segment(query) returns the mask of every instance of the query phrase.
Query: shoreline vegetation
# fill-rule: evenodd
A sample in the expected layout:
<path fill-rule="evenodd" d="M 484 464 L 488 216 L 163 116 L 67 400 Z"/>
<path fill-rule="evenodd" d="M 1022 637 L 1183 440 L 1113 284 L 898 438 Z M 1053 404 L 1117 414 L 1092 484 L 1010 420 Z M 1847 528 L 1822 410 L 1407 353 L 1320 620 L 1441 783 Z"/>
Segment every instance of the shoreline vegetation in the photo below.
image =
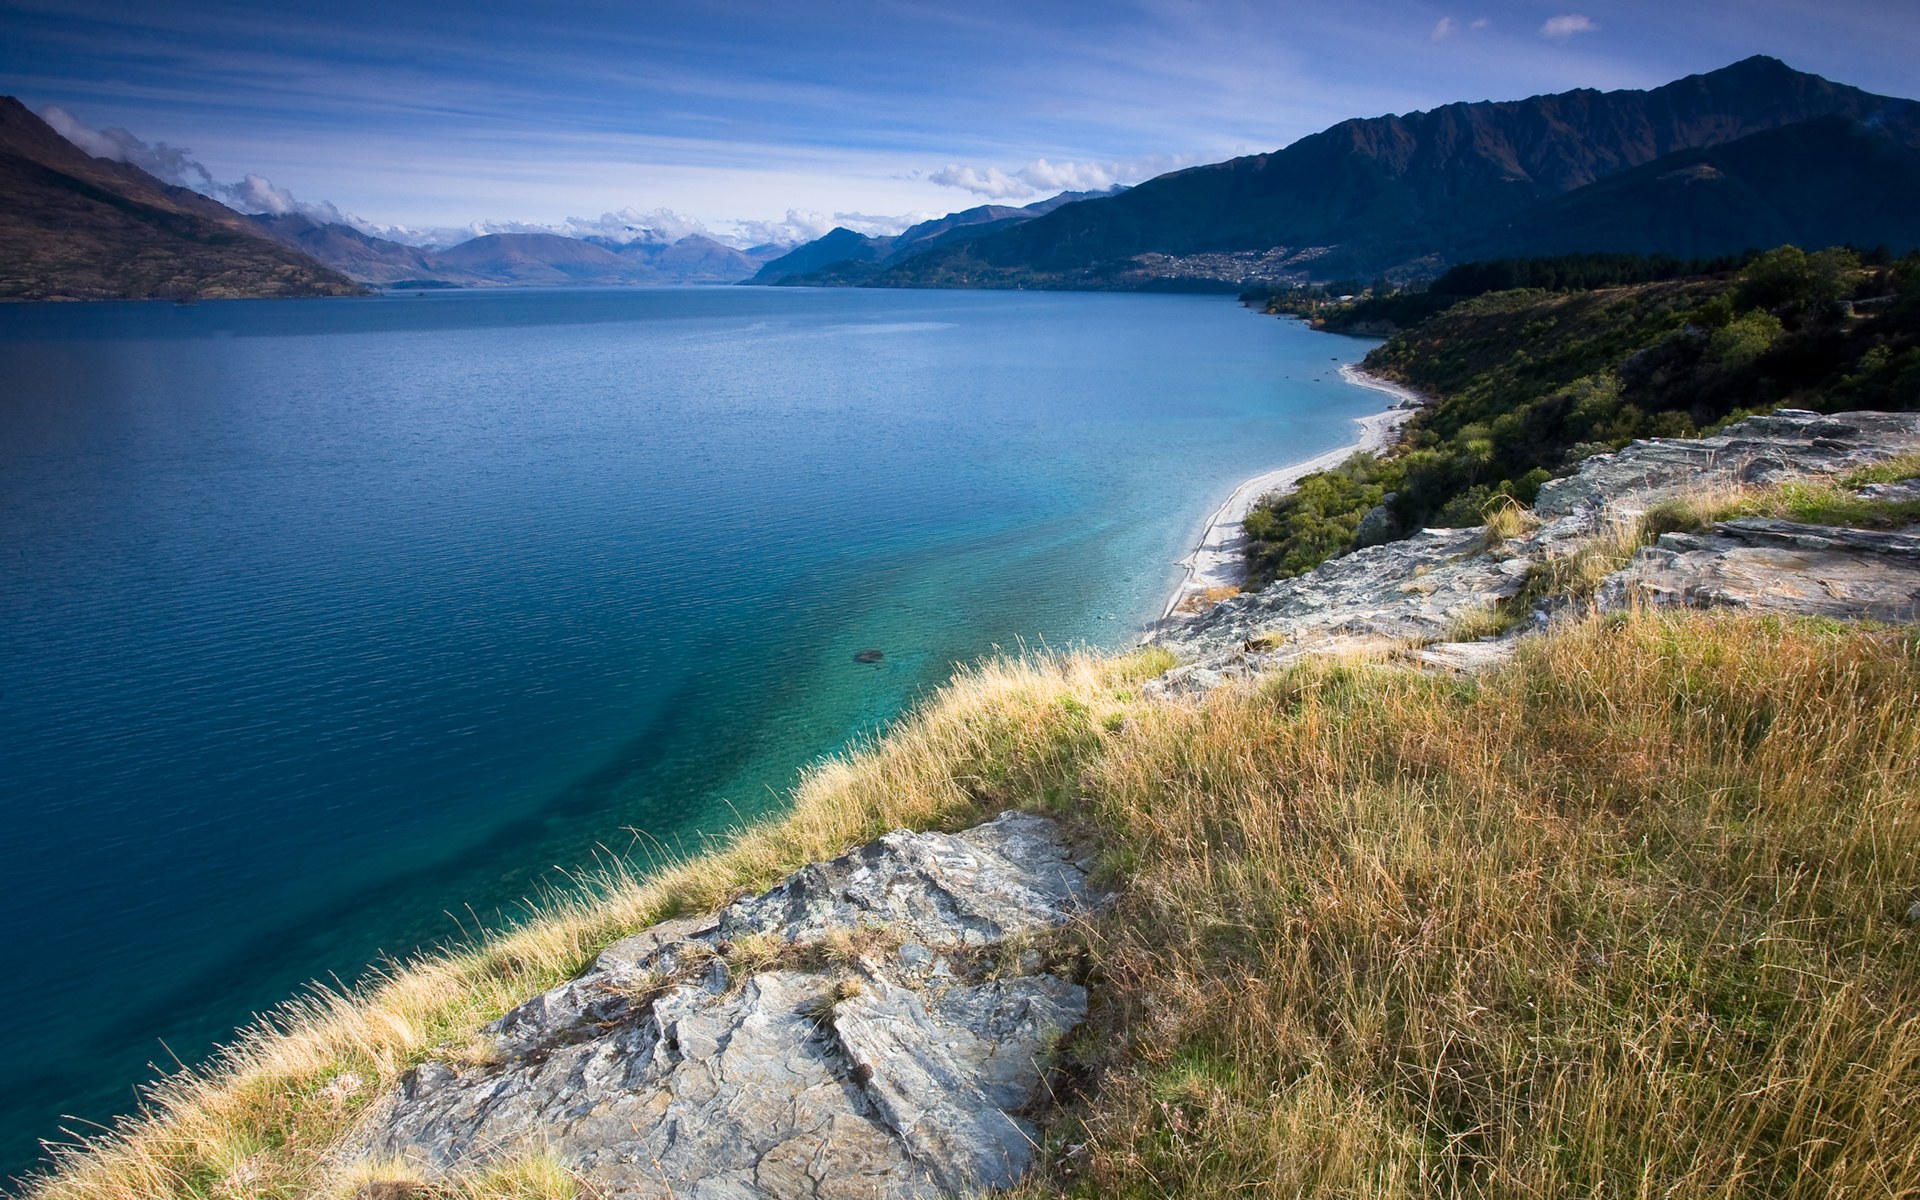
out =
<path fill-rule="evenodd" d="M 1393 408 L 1354 419 L 1360 433 L 1356 441 L 1312 458 L 1263 472 L 1240 483 L 1207 519 L 1193 548 L 1176 563 L 1184 572 L 1157 619 L 1140 640 L 1149 642 L 1173 619 L 1203 610 L 1204 606 L 1235 593 L 1246 578 L 1246 537 L 1242 523 L 1254 508 L 1286 494 L 1305 477 L 1329 470 L 1358 453 L 1379 454 L 1391 448 L 1400 428 L 1427 399 L 1401 384 L 1366 372 L 1354 364 L 1343 364 L 1338 370 L 1343 380 L 1354 386 L 1384 393 L 1398 401 Z"/>
<path fill-rule="evenodd" d="M 1788 406 L 1827 412 L 1920 407 L 1920 256 L 1784 246 L 1735 261 L 1705 264 L 1708 275 L 1679 274 L 1685 265 L 1613 255 L 1456 267 L 1426 292 L 1380 292 L 1339 300 L 1278 294 L 1266 300 L 1267 311 L 1309 317 L 1317 329 L 1393 332 L 1361 362 L 1365 370 L 1433 397 L 1410 418 L 1394 454 L 1351 457 L 1254 506 L 1245 522 L 1251 587 L 1307 572 L 1330 558 L 1426 529 L 1481 526 L 1496 510 L 1529 505 L 1544 482 L 1641 437 L 1698 437 L 1746 416 Z"/>

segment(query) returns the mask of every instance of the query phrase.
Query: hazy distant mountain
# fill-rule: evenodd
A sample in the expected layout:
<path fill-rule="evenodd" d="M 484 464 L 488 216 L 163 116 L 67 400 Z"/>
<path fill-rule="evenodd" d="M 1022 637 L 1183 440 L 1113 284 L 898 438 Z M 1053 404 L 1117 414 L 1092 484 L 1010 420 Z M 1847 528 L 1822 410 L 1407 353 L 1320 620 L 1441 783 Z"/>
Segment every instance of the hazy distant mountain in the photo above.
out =
<path fill-rule="evenodd" d="M 0 298 L 149 298 L 303 296 L 352 294 L 362 290 L 349 279 L 298 250 L 265 237 L 245 217 L 194 191 L 170 185 L 131 165 L 86 155 L 12 97 L 0 97 L 0 276 Z"/>
<path fill-rule="evenodd" d="M 894 236 L 863 235 L 842 226 L 767 263 L 751 278 L 753 283 L 799 282 L 833 284 L 857 282 L 878 273 L 881 268 L 935 248 L 976 237 L 1042 216 L 1074 201 L 1117 194 L 1124 189 L 1116 188 L 1102 191 L 1068 192 L 1022 207 L 982 205 L 917 224 Z"/>
<path fill-rule="evenodd" d="M 761 261 L 703 235 L 691 235 L 670 243 L 636 241 L 622 243 L 545 233 L 488 234 L 433 253 L 429 258 L 442 272 L 429 278 L 454 278 L 445 272 L 457 272 L 463 282 L 517 285 L 618 285 L 733 283 L 751 276 Z"/>
<path fill-rule="evenodd" d="M 1883 131 L 1840 116 L 1830 116 L 1752 135 L 1713 148 L 1684 150 L 1548 201 L 1487 232 L 1459 251 L 1463 260 L 1533 256 L 1599 249 L 1690 258 L 1708 258 L 1789 243 L 1819 247 L 1841 244 L 1871 247 L 1883 244 L 1902 252 L 1920 246 L 1920 151 Z"/>
<path fill-rule="evenodd" d="M 671 284 L 734 283 L 750 277 L 766 259 L 727 246 L 709 237 L 694 234 L 670 243 L 636 241 L 621 243 L 594 241 L 625 259 L 631 274 L 629 282 Z"/>
<path fill-rule="evenodd" d="M 1518 101 L 1451 104 L 1428 112 L 1346 121 L 1281 150 L 1166 174 L 1112 198 L 1089 200 L 966 242 L 924 252 L 877 275 L 876 282 L 894 285 L 1120 287 L 1309 276 L 1319 278 L 1434 267 L 1449 261 L 1548 202 L 1681 151 L 1709 148 L 1831 115 L 1873 127 L 1896 146 L 1920 146 L 1920 103 L 1872 94 L 1797 71 L 1774 59 L 1758 57 L 1647 91 L 1575 91 Z M 1516 237 L 1514 253 L 1540 252 Z M 1874 153 L 1864 143 L 1850 142 L 1855 152 Z"/>
<path fill-rule="evenodd" d="M 431 251 L 372 236 L 344 224 L 320 222 L 301 214 L 261 214 L 249 217 L 270 238 L 303 251 L 323 263 L 363 283 L 386 286 L 402 282 L 432 281 L 461 284 L 486 282 L 482 277 L 447 265 Z"/>

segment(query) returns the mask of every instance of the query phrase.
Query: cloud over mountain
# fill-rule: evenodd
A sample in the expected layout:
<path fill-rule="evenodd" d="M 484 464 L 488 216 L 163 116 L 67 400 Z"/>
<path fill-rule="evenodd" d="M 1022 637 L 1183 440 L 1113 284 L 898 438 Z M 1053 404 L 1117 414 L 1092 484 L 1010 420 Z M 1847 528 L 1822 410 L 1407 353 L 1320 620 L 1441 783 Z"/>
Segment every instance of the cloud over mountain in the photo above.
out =
<path fill-rule="evenodd" d="M 1582 14 L 1566 14 L 1553 17 L 1544 22 L 1540 31 L 1543 36 L 1554 39 L 1564 40 L 1578 33 L 1595 32 L 1601 27 L 1589 17 Z"/>
<path fill-rule="evenodd" d="M 46 105 L 40 114 L 50 127 L 87 154 L 135 166 L 168 183 L 190 188 L 246 213 L 302 214 L 322 223 L 350 223 L 337 207 L 327 201 L 305 202 L 261 175 L 249 173 L 236 183 L 222 183 L 185 147 L 173 147 L 164 142 L 147 142 L 121 126 L 95 130 L 58 105 Z"/>
<path fill-rule="evenodd" d="M 1191 163 L 1192 159 L 1185 156 L 1157 155 L 1139 159 L 1103 162 L 1051 162 L 1043 157 L 1009 173 L 997 167 L 949 164 L 937 171 L 913 175 L 943 186 L 964 190 L 991 199 L 1021 199 L 1064 191 L 1102 191 L 1118 185 L 1129 185 Z"/>

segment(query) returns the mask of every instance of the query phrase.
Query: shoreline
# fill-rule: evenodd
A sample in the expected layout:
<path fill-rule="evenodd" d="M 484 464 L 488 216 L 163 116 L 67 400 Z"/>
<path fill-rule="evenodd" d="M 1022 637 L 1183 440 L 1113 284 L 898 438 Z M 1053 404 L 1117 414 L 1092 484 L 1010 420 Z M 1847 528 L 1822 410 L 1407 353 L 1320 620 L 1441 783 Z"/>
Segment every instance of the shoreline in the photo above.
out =
<path fill-rule="evenodd" d="M 1244 553 L 1245 536 L 1240 525 L 1256 503 L 1267 495 L 1291 489 L 1305 476 L 1334 467 L 1357 452 L 1380 452 L 1394 443 L 1399 429 L 1416 409 L 1428 404 L 1428 398 L 1404 386 L 1370 374 L 1351 363 L 1340 366 L 1339 374 L 1346 383 L 1394 397 L 1397 403 L 1386 410 L 1353 419 L 1361 433 L 1356 441 L 1309 459 L 1261 473 L 1240 483 L 1207 519 L 1197 544 L 1176 564 L 1185 571 L 1159 615 L 1140 640 L 1145 643 L 1159 634 L 1187 599 L 1219 587 L 1237 587 L 1245 578 Z"/>

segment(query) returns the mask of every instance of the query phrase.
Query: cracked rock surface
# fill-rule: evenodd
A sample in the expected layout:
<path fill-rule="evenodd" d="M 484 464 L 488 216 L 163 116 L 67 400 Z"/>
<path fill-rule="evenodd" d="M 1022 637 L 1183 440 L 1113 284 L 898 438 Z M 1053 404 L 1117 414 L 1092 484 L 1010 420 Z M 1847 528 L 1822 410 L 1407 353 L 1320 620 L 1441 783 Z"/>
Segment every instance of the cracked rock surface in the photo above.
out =
<path fill-rule="evenodd" d="M 435 1176 L 468 1171 L 515 1152 L 548 1146 L 601 1196 L 722 1200 L 930 1198 L 1011 1185 L 1029 1166 L 1037 1131 L 1021 1113 L 1041 1097 L 1045 1059 L 1055 1041 L 1084 1020 L 1088 999 L 1081 985 L 1043 970 L 1043 955 L 993 952 L 1000 943 L 1057 928 L 1098 903 L 1084 869 L 1052 820 L 1008 812 L 959 835 L 893 833 L 837 859 L 803 868 L 769 891 L 706 917 L 672 920 L 607 948 L 584 975 L 526 1002 L 488 1028 L 491 1050 L 484 1065 L 424 1064 L 375 1104 L 343 1153 L 343 1161 L 401 1159 Z M 836 935 L 864 935 L 851 961 L 824 967 L 819 944 Z M 728 952 L 750 937 L 762 968 L 729 967 Z"/>
<path fill-rule="evenodd" d="M 1751 611 L 1902 622 L 1920 619 L 1920 530 L 1882 532 L 1810 525 L 1767 519 L 1741 519 L 1721 522 L 1704 534 L 1669 533 L 1640 552 L 1627 568 L 1610 577 L 1599 598 L 1603 607 L 1620 607 L 1634 600 L 1702 607 L 1731 606 Z"/>
<path fill-rule="evenodd" d="M 1805 476 L 1840 474 L 1920 450 L 1920 414 L 1863 412 L 1823 415 L 1797 409 L 1740 421 L 1713 438 L 1640 440 L 1618 452 L 1586 459 L 1574 475 L 1545 483 L 1532 510 L 1541 525 L 1526 535 L 1490 548 L 1484 529 L 1425 529 L 1402 541 L 1360 549 L 1305 574 L 1226 601 L 1155 636 L 1183 662 L 1147 688 L 1160 697 L 1194 694 L 1310 655 L 1354 650 L 1392 653 L 1428 667 L 1475 671 L 1506 656 L 1515 640 L 1450 641 L 1459 617 L 1489 610 L 1519 593 L 1533 564 L 1563 554 L 1613 521 L 1636 517 L 1663 499 L 1716 484 L 1774 484 Z M 1736 605 L 1757 611 L 1904 621 L 1920 616 L 1920 560 L 1911 549 L 1920 530 L 1889 534 L 1747 519 L 1721 523 L 1706 535 L 1666 534 L 1600 589 L 1600 605 L 1613 608 L 1638 599 L 1694 605 Z M 1920 481 L 1872 485 L 1860 494 L 1871 499 L 1904 499 L 1920 493 Z"/>

